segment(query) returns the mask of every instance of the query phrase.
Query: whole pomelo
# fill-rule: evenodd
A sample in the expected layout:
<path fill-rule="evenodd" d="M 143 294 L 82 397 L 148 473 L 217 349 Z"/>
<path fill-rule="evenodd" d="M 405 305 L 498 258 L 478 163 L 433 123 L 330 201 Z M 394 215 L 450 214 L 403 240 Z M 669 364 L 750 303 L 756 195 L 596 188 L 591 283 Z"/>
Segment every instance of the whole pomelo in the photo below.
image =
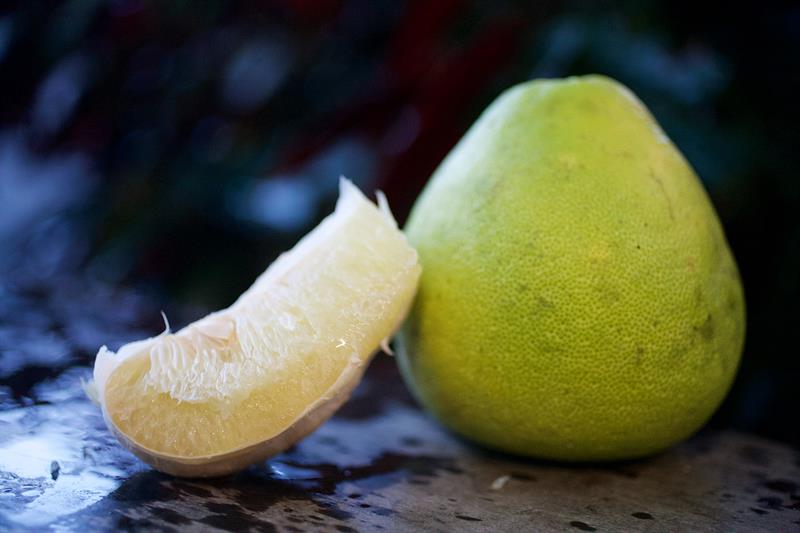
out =
<path fill-rule="evenodd" d="M 691 435 L 711 416 L 728 391 L 739 363 L 745 329 L 743 293 L 737 268 L 714 210 L 697 176 L 641 103 L 625 86 L 603 76 L 529 82 L 507 90 L 489 107 L 439 167 L 413 209 L 405 231 L 419 253 L 423 270 L 420 288 L 412 311 L 399 336 L 399 362 L 406 380 L 421 403 L 453 430 L 484 445 L 513 453 L 563 460 L 610 460 L 644 456 L 663 449 Z"/>

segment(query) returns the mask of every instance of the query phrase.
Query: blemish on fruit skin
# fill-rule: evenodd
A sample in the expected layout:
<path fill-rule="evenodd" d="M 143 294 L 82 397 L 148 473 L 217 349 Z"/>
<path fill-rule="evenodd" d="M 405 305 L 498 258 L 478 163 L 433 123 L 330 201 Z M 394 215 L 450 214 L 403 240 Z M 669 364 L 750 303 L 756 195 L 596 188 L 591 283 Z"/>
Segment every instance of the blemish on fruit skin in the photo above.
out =
<path fill-rule="evenodd" d="M 739 304 L 739 303 L 734 294 L 730 292 L 728 298 L 727 302 L 727 306 L 730 311 L 734 311 L 738 308 Z"/>
<path fill-rule="evenodd" d="M 652 180 L 655 181 L 658 186 L 660 191 L 666 200 L 668 212 L 671 220 L 674 222 L 675 218 L 674 210 L 672 201 L 667 192 L 663 182 L 661 178 L 651 168 L 649 175 Z"/>
<path fill-rule="evenodd" d="M 541 296 L 537 296 L 536 298 L 536 302 L 538 306 L 544 309 L 551 309 L 555 306 L 554 305 L 551 301 Z"/>
<path fill-rule="evenodd" d="M 714 338 L 715 330 L 713 318 L 711 314 L 708 314 L 706 319 L 701 326 L 695 329 L 706 342 L 710 341 Z"/>
<path fill-rule="evenodd" d="M 703 287 L 699 285 L 694 287 L 692 292 L 695 306 L 702 307 L 703 303 Z"/>

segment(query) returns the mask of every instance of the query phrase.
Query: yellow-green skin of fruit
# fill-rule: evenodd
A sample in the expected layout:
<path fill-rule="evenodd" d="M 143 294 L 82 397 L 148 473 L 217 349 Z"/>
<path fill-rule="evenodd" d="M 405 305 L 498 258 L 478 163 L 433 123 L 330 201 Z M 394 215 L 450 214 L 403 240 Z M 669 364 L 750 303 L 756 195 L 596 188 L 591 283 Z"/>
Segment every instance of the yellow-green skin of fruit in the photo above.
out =
<path fill-rule="evenodd" d="M 711 416 L 728 391 L 737 370 L 745 334 L 744 298 L 738 271 L 717 216 L 698 178 L 640 101 L 625 87 L 601 75 L 523 83 L 504 92 L 483 114 L 437 170 L 412 210 L 405 232 L 420 254 L 423 273 L 415 305 L 399 336 L 399 361 L 404 377 L 419 401 L 452 430 L 484 445 L 512 453 L 562 460 L 611 460 L 640 457 L 657 452 L 691 435 Z"/>

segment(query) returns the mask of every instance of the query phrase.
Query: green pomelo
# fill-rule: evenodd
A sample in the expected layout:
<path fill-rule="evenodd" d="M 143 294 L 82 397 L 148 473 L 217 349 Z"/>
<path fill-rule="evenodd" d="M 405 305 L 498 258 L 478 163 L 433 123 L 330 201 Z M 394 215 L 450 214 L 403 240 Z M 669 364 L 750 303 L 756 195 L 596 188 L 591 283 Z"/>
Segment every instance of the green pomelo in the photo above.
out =
<path fill-rule="evenodd" d="M 744 297 L 737 268 L 714 210 L 695 173 L 643 105 L 627 88 L 603 76 L 529 82 L 507 90 L 492 104 L 438 168 L 411 213 L 405 232 L 419 253 L 424 272 L 413 309 L 399 336 L 399 361 L 403 374 L 419 401 L 449 428 L 484 445 L 513 453 L 563 460 L 608 460 L 638 457 L 654 453 L 688 437 L 706 422 L 728 392 L 738 366 L 745 333 Z"/>

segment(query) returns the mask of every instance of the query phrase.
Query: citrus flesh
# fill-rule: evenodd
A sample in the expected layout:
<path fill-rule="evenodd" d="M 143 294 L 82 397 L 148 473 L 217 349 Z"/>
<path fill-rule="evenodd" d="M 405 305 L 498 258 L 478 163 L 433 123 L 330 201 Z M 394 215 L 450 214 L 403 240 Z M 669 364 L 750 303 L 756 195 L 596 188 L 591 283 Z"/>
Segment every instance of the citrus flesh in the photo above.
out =
<path fill-rule="evenodd" d="M 103 347 L 98 354 L 94 369 L 95 386 L 107 423 L 125 445 L 156 468 L 177 475 L 200 476 L 224 474 L 278 452 L 296 442 L 334 412 L 357 383 L 370 357 L 401 322 L 413 298 L 420 270 L 416 253 L 407 243 L 384 203 L 381 211 L 348 182 L 342 181 L 337 209 L 291 251 L 279 257 L 231 307 L 208 316 L 180 330 L 123 346 L 116 354 Z"/>
<path fill-rule="evenodd" d="M 718 219 L 695 173 L 639 100 L 625 87 L 601 75 L 526 83 L 505 91 L 484 113 L 436 171 L 412 210 L 405 232 L 419 253 L 423 271 L 415 304 L 398 337 L 398 358 L 404 377 L 422 404 L 453 430 L 484 445 L 513 453 L 562 460 L 607 460 L 633 458 L 657 452 L 689 436 L 709 418 L 727 393 L 737 369 L 744 338 L 744 300 L 738 272 Z"/>

